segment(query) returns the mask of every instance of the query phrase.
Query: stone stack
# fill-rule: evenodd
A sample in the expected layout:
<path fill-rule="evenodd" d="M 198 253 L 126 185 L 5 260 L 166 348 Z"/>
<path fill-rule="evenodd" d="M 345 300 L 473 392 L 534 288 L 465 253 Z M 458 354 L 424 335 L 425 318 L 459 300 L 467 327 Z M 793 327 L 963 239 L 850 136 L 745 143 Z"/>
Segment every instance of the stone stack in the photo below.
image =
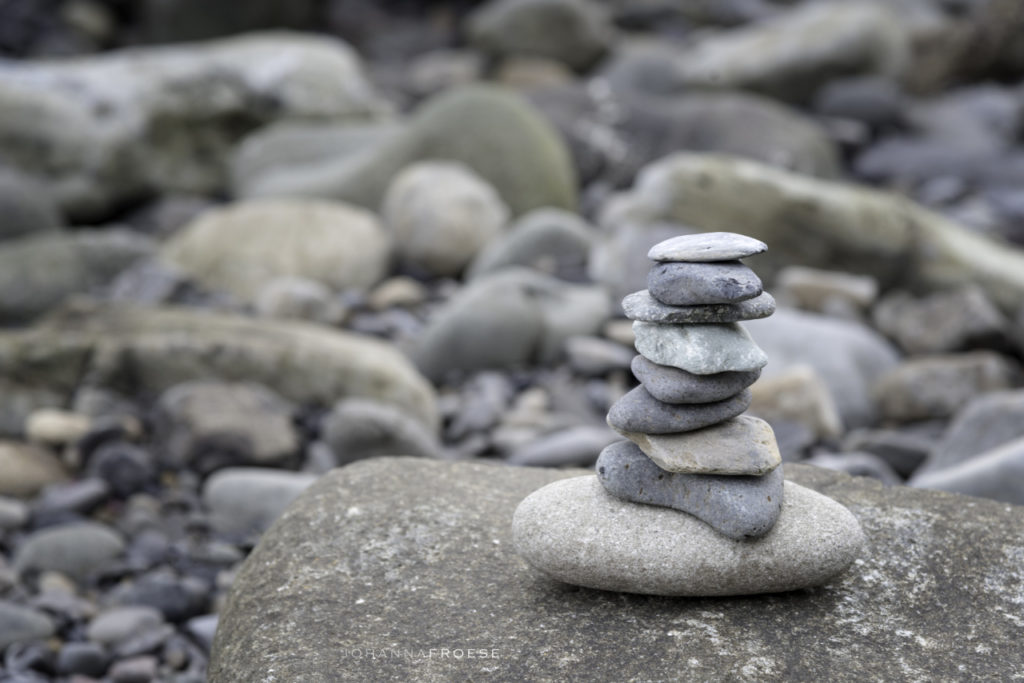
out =
<path fill-rule="evenodd" d="M 739 322 L 772 315 L 776 305 L 754 272 L 739 260 L 766 251 L 765 243 L 732 232 L 678 236 L 654 246 L 647 255 L 654 261 L 647 290 L 628 295 L 622 305 L 634 328 L 638 352 L 631 365 L 641 384 L 610 407 L 607 422 L 629 440 L 607 446 L 597 461 L 598 475 L 558 481 L 531 494 L 517 507 L 512 524 L 517 551 L 532 565 L 558 580 L 594 588 L 649 594 L 705 596 L 777 592 L 823 584 L 849 567 L 865 541 L 858 521 L 846 508 L 818 493 L 784 480 L 780 454 L 770 425 L 755 417 L 742 415 L 752 400 L 748 387 L 758 379 L 767 359 Z"/>
<path fill-rule="evenodd" d="M 609 493 L 629 501 L 673 508 L 694 515 L 719 532 L 736 539 L 761 537 L 773 527 L 781 510 L 783 490 L 781 458 L 771 426 L 758 418 L 741 415 L 752 401 L 748 387 L 758 379 L 767 359 L 738 321 L 766 317 L 774 311 L 775 301 L 763 289 L 757 274 L 738 260 L 767 250 L 764 242 L 732 233 L 707 233 L 677 237 L 655 245 L 647 255 L 655 262 L 648 277 L 648 289 L 627 296 L 622 305 L 634 328 L 638 354 L 631 365 L 641 384 L 612 405 L 607 423 L 630 441 L 613 444 L 603 451 L 597 464 L 600 481 Z"/>

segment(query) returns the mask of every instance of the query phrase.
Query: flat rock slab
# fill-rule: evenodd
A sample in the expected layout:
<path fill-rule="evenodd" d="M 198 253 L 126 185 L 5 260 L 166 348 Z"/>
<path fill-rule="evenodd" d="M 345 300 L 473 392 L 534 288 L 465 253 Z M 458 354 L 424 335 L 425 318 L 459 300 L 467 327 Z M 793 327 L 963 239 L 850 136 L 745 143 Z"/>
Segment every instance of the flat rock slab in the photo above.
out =
<path fill-rule="evenodd" d="M 667 305 L 686 306 L 717 304 L 732 304 L 754 298 L 763 293 L 762 282 L 751 268 L 737 261 L 710 263 L 659 263 L 652 267 L 648 276 L 648 291 L 657 300 Z"/>
<path fill-rule="evenodd" d="M 585 671 L 588 680 L 925 680 L 1004 679 L 1017 670 L 1024 631 L 1020 602 L 1024 593 L 1024 508 L 947 493 L 883 486 L 871 480 L 796 464 L 786 466 L 786 477 L 843 503 L 859 520 L 867 536 L 866 550 L 848 571 L 824 587 L 791 593 L 739 598 L 660 598 L 573 588 L 535 573 L 512 549 L 511 516 L 522 499 L 543 485 L 589 471 L 518 468 L 406 458 L 365 460 L 325 475 L 299 498 L 261 540 L 240 571 L 221 617 L 208 674 L 210 682 L 303 681 L 565 680 Z"/>
<path fill-rule="evenodd" d="M 696 374 L 704 375 L 725 372 L 758 370 L 768 363 L 767 355 L 759 348 L 740 323 L 682 325 L 634 322 L 633 329 L 636 336 L 635 347 L 640 354 L 655 363 L 675 367 Z"/>
<path fill-rule="evenodd" d="M 661 262 L 709 262 L 739 259 L 761 253 L 767 250 L 767 246 L 764 242 L 748 236 L 730 232 L 707 232 L 674 237 L 654 245 L 648 252 L 648 259 Z"/>
<path fill-rule="evenodd" d="M 670 306 L 655 299 L 648 290 L 642 290 L 626 295 L 621 304 L 625 315 L 630 320 L 660 323 L 726 323 L 765 318 L 771 315 L 776 309 L 776 302 L 770 293 L 764 292 L 759 296 L 732 304 L 713 304 L 686 306 Z"/>

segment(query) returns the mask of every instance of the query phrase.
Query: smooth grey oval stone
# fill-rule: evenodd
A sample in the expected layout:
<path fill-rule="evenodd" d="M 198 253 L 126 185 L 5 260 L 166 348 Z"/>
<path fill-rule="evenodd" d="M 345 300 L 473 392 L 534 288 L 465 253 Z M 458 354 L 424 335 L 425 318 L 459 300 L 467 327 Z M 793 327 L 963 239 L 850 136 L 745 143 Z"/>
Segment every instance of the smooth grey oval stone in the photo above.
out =
<path fill-rule="evenodd" d="M 759 296 L 732 304 L 711 304 L 687 306 L 670 306 L 655 299 L 647 289 L 628 294 L 622 301 L 622 307 L 626 317 L 632 320 L 660 323 L 725 323 L 764 318 L 773 314 L 776 309 L 775 299 L 766 291 Z"/>
<path fill-rule="evenodd" d="M 783 467 L 778 467 L 763 476 L 700 475 L 668 472 L 659 468 L 634 442 L 622 441 L 608 446 L 601 452 L 596 465 L 599 480 L 607 491 L 620 498 L 634 502 L 672 508 L 693 515 L 724 535 L 737 540 L 760 537 L 767 533 L 775 523 L 781 510 L 783 489 Z"/>
<path fill-rule="evenodd" d="M 673 325 L 635 321 L 632 326 L 635 336 L 635 347 L 640 354 L 656 364 L 672 366 L 695 374 L 706 375 L 729 371 L 749 371 L 762 368 L 768 363 L 767 355 L 759 348 L 740 323 L 679 325 Z"/>
<path fill-rule="evenodd" d="M 747 389 L 726 400 L 711 403 L 695 404 L 674 404 L 659 402 L 642 385 L 627 393 L 612 405 L 607 416 L 608 425 L 620 432 L 638 432 L 648 434 L 665 434 L 692 431 L 722 422 L 740 414 L 748 408 L 752 399 L 752 393 Z"/>
<path fill-rule="evenodd" d="M 763 242 L 748 236 L 730 232 L 707 232 L 674 237 L 657 244 L 648 251 L 648 259 L 661 262 L 709 262 L 739 259 L 761 253 L 767 250 L 767 245 Z"/>
<path fill-rule="evenodd" d="M 697 518 L 669 508 L 635 504 L 612 496 L 593 475 L 560 480 L 541 488 L 523 500 L 514 513 L 512 527 L 514 544 L 519 554 L 535 568 L 557 580 L 594 589 L 666 596 L 724 596 L 780 592 L 822 585 L 846 570 L 862 551 L 865 538 L 859 522 L 850 511 L 832 499 L 788 481 L 784 485 L 782 510 L 772 530 L 759 539 L 739 541 L 725 537 Z"/>
<path fill-rule="evenodd" d="M 725 372 L 709 375 L 697 375 L 674 367 L 655 364 L 641 355 L 636 355 L 631 362 L 632 372 L 651 396 L 661 402 L 675 404 L 695 404 L 722 401 L 737 394 L 755 382 L 760 377 L 761 369 L 739 372 Z"/>
<path fill-rule="evenodd" d="M 759 277 L 747 266 L 737 261 L 710 263 L 659 263 L 652 267 L 648 274 L 648 290 L 655 299 L 667 305 L 683 306 L 734 303 L 754 298 L 763 293 L 763 286 Z"/>
<path fill-rule="evenodd" d="M 768 423 L 753 416 L 742 415 L 721 423 L 694 431 L 661 435 L 618 430 L 623 436 L 632 441 L 662 470 L 692 474 L 743 475 L 764 475 L 778 467 L 782 461 L 774 432 Z"/>

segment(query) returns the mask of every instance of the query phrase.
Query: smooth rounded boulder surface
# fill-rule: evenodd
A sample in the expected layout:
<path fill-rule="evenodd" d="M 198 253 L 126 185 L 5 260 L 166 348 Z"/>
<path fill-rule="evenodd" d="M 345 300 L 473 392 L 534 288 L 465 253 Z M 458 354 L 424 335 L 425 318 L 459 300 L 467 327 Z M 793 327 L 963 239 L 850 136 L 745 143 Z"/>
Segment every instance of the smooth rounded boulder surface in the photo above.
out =
<path fill-rule="evenodd" d="M 760 377 L 761 369 L 742 372 L 724 372 L 711 375 L 697 375 L 674 367 L 658 365 L 640 355 L 636 355 L 631 362 L 631 369 L 634 375 L 652 397 L 664 403 L 681 404 L 696 404 L 722 401 L 737 394 L 755 382 Z"/>
<path fill-rule="evenodd" d="M 740 259 L 767 251 L 767 245 L 760 240 L 741 234 L 729 232 L 703 232 L 694 234 L 677 236 L 663 241 L 651 247 L 647 255 L 648 259 L 659 262 L 713 262 Z"/>
<path fill-rule="evenodd" d="M 751 391 L 744 390 L 729 399 L 717 402 L 691 405 L 663 403 L 657 400 L 641 386 L 630 391 L 612 405 L 607 416 L 608 425 L 621 432 L 642 432 L 648 434 L 666 434 L 691 431 L 719 423 L 739 415 L 749 407 L 752 399 Z"/>
<path fill-rule="evenodd" d="M 723 536 L 695 517 L 666 508 L 635 505 L 607 493 L 594 475 L 554 482 L 527 497 L 517 508 L 512 522 L 515 548 L 531 565 L 558 580 L 595 589 L 666 596 L 725 596 L 780 592 L 822 585 L 846 570 L 861 552 L 866 539 L 856 517 L 839 503 L 791 482 L 785 482 L 782 511 L 771 531 L 758 540 L 738 541 Z"/>
<path fill-rule="evenodd" d="M 783 499 L 783 467 L 778 467 L 763 476 L 726 476 L 671 473 L 662 470 L 631 441 L 623 441 L 608 446 L 601 452 L 596 465 L 598 478 L 606 491 L 623 500 L 670 508 L 692 515 L 720 533 L 737 540 L 760 537 L 767 533 L 778 519 Z"/>
<path fill-rule="evenodd" d="M 709 263 L 659 263 L 654 265 L 649 272 L 647 281 L 649 293 L 657 300 L 667 305 L 682 306 L 717 304 L 731 304 L 757 297 L 764 291 L 761 281 L 749 267 L 737 261 Z"/>
<path fill-rule="evenodd" d="M 280 681 L 440 681 L 473 679 L 562 680 L 583 670 L 594 681 L 755 679 L 830 680 L 839 672 L 848 680 L 1005 679 L 1008 663 L 1018 661 L 1022 630 L 1014 602 L 1024 588 L 1019 556 L 1021 507 L 946 493 L 882 486 L 876 481 L 798 464 L 786 464 L 786 478 L 836 499 L 859 519 L 868 541 L 853 567 L 822 587 L 769 596 L 682 599 L 618 594 L 566 586 L 532 570 L 514 551 L 510 525 L 515 507 L 536 488 L 560 479 L 591 474 L 581 469 L 506 468 L 487 463 L 446 462 L 419 458 L 377 458 L 332 471 L 300 496 L 261 540 L 237 574 L 220 618 L 208 668 L 210 683 L 247 682 L 265 679 L 270 668 Z M 879 634 L 890 635 L 879 648 Z"/>
<path fill-rule="evenodd" d="M 771 426 L 767 422 L 752 416 L 742 415 L 708 427 L 688 432 L 661 435 L 618 430 L 621 434 L 638 445 L 642 451 L 662 469 L 667 471 L 696 474 L 743 475 L 763 475 L 775 469 L 781 462 L 781 455 Z"/>
<path fill-rule="evenodd" d="M 635 346 L 638 352 L 654 363 L 671 366 L 699 375 L 715 374 L 728 371 L 749 371 L 763 368 L 768 362 L 767 356 L 755 343 L 743 327 L 738 323 L 694 325 L 669 325 L 636 321 L 632 326 L 636 337 Z"/>
<path fill-rule="evenodd" d="M 673 306 L 665 304 L 653 297 L 647 289 L 627 295 L 622 302 L 623 311 L 630 320 L 658 323 L 725 323 L 764 318 L 773 314 L 776 308 L 776 302 L 769 292 L 763 292 L 759 296 L 732 304 L 710 304 L 687 306 Z"/>

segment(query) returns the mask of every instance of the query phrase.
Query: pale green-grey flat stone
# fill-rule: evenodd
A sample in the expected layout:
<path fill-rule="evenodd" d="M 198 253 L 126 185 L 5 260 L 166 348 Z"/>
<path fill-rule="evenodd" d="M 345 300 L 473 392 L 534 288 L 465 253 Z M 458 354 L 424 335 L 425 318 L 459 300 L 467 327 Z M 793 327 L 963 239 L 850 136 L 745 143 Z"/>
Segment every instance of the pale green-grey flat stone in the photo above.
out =
<path fill-rule="evenodd" d="M 674 325 L 635 321 L 632 326 L 636 337 L 635 346 L 639 353 L 656 364 L 672 366 L 699 375 L 715 374 L 721 372 L 750 371 L 762 368 L 767 364 L 768 358 L 739 323 Z"/>

